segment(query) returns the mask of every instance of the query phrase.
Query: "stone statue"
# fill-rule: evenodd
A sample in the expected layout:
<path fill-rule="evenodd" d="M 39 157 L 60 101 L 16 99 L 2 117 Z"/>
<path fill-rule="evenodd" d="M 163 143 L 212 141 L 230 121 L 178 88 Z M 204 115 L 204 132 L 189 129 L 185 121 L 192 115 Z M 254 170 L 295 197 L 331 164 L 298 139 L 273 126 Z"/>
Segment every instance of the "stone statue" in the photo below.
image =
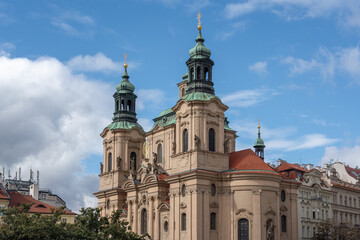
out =
<path fill-rule="evenodd" d="M 148 163 L 146 169 L 146 173 L 149 174 L 151 172 L 152 168 L 152 167 L 151 163 Z"/>
<path fill-rule="evenodd" d="M 155 166 L 157 163 L 157 153 L 153 152 L 153 162 Z"/>
<path fill-rule="evenodd" d="M 134 171 L 135 171 L 136 167 L 135 157 L 133 155 L 130 159 L 130 169 Z"/>
<path fill-rule="evenodd" d="M 195 143 L 195 147 L 198 151 L 200 148 L 200 143 L 201 143 L 200 139 L 196 134 L 194 138 Z"/>
<path fill-rule="evenodd" d="M 104 173 L 103 172 L 103 163 L 100 162 L 100 174 Z"/>
<path fill-rule="evenodd" d="M 175 155 L 176 151 L 176 144 L 173 140 L 172 145 L 172 154 Z"/>
<path fill-rule="evenodd" d="M 128 180 L 128 175 L 126 174 L 125 173 L 124 178 L 125 181 Z"/>
<path fill-rule="evenodd" d="M 227 138 L 224 142 L 224 153 L 229 153 L 229 138 Z"/>
<path fill-rule="evenodd" d="M 274 224 L 272 220 L 268 220 L 267 222 L 266 231 L 266 240 L 274 240 Z"/>
<path fill-rule="evenodd" d="M 117 158 L 117 169 L 120 170 L 121 170 L 121 162 L 122 160 L 119 155 Z"/>

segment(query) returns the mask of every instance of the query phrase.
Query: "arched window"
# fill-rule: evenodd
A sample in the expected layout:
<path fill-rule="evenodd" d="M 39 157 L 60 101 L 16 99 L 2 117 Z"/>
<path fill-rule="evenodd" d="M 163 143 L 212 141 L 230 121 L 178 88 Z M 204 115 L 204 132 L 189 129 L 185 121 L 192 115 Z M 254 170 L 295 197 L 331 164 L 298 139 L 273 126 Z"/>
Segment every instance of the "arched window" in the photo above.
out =
<path fill-rule="evenodd" d="M 108 172 L 112 171 L 112 154 L 111 151 L 108 155 Z"/>
<path fill-rule="evenodd" d="M 116 107 L 115 112 L 118 112 L 119 110 L 119 100 L 117 100 L 116 103 Z"/>
<path fill-rule="evenodd" d="M 184 231 L 186 230 L 186 213 L 182 213 L 181 216 L 181 230 Z"/>
<path fill-rule="evenodd" d="M 199 67 L 198 65 L 197 70 L 196 80 L 200 80 L 201 70 L 200 65 Z"/>
<path fill-rule="evenodd" d="M 147 210 L 144 208 L 141 213 L 141 234 L 143 234 L 147 233 Z"/>
<path fill-rule="evenodd" d="M 287 232 L 286 217 L 287 216 L 283 215 L 281 217 L 281 226 L 282 232 Z"/>
<path fill-rule="evenodd" d="M 213 128 L 210 128 L 209 131 L 209 151 L 215 151 L 215 132 Z"/>
<path fill-rule="evenodd" d="M 185 197 L 186 193 L 186 186 L 184 183 L 182 186 L 181 193 L 182 197 Z"/>
<path fill-rule="evenodd" d="M 209 77 L 208 72 L 209 72 L 207 67 L 205 67 L 204 72 L 204 78 L 207 82 L 209 79 Z"/>
<path fill-rule="evenodd" d="M 158 163 L 162 163 L 162 144 L 158 144 L 157 153 L 157 154 L 158 160 L 157 158 L 158 162 Z"/>
<path fill-rule="evenodd" d="M 188 150 L 188 131 L 189 130 L 185 129 L 183 131 L 183 152 L 187 152 Z"/>
<path fill-rule="evenodd" d="M 190 73 L 190 81 L 194 80 L 194 68 L 191 68 Z"/>
<path fill-rule="evenodd" d="M 249 240 L 249 221 L 246 219 L 243 218 L 238 221 L 238 240 Z"/>
<path fill-rule="evenodd" d="M 121 109 L 119 110 L 124 111 L 125 110 L 124 107 L 125 103 L 124 105 L 124 100 L 121 100 Z"/>
<path fill-rule="evenodd" d="M 164 224 L 164 231 L 167 232 L 168 232 L 168 225 L 169 227 L 168 221 L 165 221 Z"/>
<path fill-rule="evenodd" d="M 210 215 L 210 230 L 216 230 L 216 213 L 212 212 Z"/>
<path fill-rule="evenodd" d="M 136 154 L 135 152 L 131 152 L 130 157 L 130 169 L 136 170 L 137 166 L 136 161 Z"/>

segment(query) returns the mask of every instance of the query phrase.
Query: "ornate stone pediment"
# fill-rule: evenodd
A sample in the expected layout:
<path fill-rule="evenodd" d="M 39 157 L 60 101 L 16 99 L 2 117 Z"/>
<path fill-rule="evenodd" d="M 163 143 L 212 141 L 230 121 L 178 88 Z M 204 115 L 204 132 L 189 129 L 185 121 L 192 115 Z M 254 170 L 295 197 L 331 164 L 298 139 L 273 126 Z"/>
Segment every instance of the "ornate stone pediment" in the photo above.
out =
<path fill-rule="evenodd" d="M 162 203 L 158 206 L 158 210 L 163 211 L 169 211 L 170 207 L 168 203 L 164 202 Z"/>
<path fill-rule="evenodd" d="M 269 215 L 276 216 L 276 212 L 273 210 L 271 206 L 266 210 L 265 214 L 266 216 Z"/>
<path fill-rule="evenodd" d="M 180 208 L 186 208 L 188 206 L 183 202 L 180 203 Z"/>
<path fill-rule="evenodd" d="M 252 216 L 254 214 L 252 212 L 246 209 L 242 208 L 242 209 L 237 210 L 235 214 L 238 215 L 242 213 L 245 213 Z"/>
<path fill-rule="evenodd" d="M 219 204 L 216 202 L 211 202 L 213 203 L 209 204 L 209 207 L 212 208 L 219 208 Z"/>
<path fill-rule="evenodd" d="M 284 212 L 288 211 L 288 208 L 284 205 L 283 204 L 280 208 L 281 211 Z"/>

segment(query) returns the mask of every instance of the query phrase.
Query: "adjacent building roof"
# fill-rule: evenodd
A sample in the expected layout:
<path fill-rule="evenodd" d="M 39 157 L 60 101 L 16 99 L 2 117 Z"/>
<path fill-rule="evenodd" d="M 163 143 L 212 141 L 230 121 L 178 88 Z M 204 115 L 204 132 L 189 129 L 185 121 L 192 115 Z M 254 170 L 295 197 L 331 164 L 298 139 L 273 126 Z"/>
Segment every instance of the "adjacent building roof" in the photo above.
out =
<path fill-rule="evenodd" d="M 33 196 L 28 195 L 24 195 L 18 192 L 13 191 L 9 191 L 8 193 L 10 197 L 10 200 L 9 207 L 14 207 L 18 206 L 23 203 L 26 204 L 32 204 L 31 209 L 30 207 L 29 213 L 52 214 L 52 209 L 58 209 L 55 207 L 47 204 L 37 200 L 32 197 Z M 75 215 L 77 214 L 70 211 L 65 211 L 65 214 L 71 215 Z"/>
<path fill-rule="evenodd" d="M 282 172 L 282 171 L 297 170 L 303 172 L 307 172 L 307 170 L 303 168 L 296 164 L 293 164 L 285 162 L 285 163 L 282 164 L 275 169 L 277 171 Z"/>
<path fill-rule="evenodd" d="M 231 170 L 257 170 L 274 173 L 280 175 L 275 170 L 266 163 L 259 157 L 250 149 L 246 149 L 246 150 L 239 151 L 230 153 L 229 162 L 230 171 Z"/>
<path fill-rule="evenodd" d="M 348 174 L 354 178 L 356 179 L 360 178 L 360 169 L 352 168 L 348 166 L 345 166 L 345 168 Z"/>
<path fill-rule="evenodd" d="M 0 199 L 9 199 L 9 196 L 4 188 L 0 182 Z"/>

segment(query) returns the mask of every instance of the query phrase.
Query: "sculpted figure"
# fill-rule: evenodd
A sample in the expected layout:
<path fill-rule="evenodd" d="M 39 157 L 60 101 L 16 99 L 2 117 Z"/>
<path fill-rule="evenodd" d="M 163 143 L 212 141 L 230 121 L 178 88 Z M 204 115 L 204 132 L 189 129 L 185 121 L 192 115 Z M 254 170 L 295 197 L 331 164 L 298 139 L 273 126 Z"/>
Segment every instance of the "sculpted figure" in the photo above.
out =
<path fill-rule="evenodd" d="M 266 240 L 274 240 L 274 224 L 272 220 L 268 220 L 267 222 L 266 235 Z"/>
<path fill-rule="evenodd" d="M 200 149 L 200 142 L 201 144 L 200 138 L 196 135 L 195 134 L 194 141 L 195 141 L 195 145 L 196 149 Z"/>
<path fill-rule="evenodd" d="M 155 166 L 157 163 L 157 153 L 153 152 L 153 160 Z"/>
<path fill-rule="evenodd" d="M 100 174 L 104 173 L 103 172 L 103 163 L 100 162 Z"/>
<path fill-rule="evenodd" d="M 120 170 L 121 170 L 121 160 L 122 160 L 119 155 L 117 158 L 117 169 Z"/>

